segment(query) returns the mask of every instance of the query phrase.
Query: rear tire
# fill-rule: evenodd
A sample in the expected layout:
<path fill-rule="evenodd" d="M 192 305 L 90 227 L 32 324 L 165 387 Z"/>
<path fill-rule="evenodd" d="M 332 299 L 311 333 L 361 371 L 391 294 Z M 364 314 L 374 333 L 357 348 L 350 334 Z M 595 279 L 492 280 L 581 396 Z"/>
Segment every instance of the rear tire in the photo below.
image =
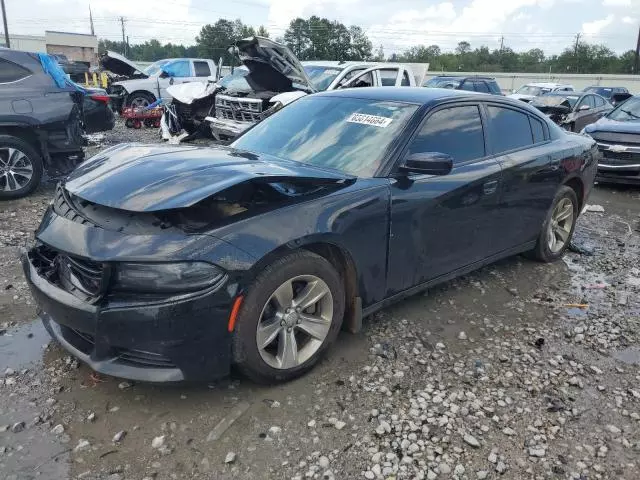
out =
<path fill-rule="evenodd" d="M 42 157 L 36 149 L 28 142 L 21 138 L 10 135 L 0 135 L 0 199 L 11 199 L 20 198 L 28 195 L 36 189 L 40 183 L 43 172 L 43 161 Z"/>
<path fill-rule="evenodd" d="M 534 259 L 548 263 L 553 262 L 561 258 L 568 247 L 575 229 L 576 222 L 579 214 L 579 205 L 575 191 L 571 188 L 567 186 L 561 186 L 554 199 L 551 207 L 544 222 L 535 247 L 528 255 Z"/>
<path fill-rule="evenodd" d="M 238 314 L 232 339 L 232 358 L 238 369 L 246 376 L 259 383 L 269 383 L 287 381 L 297 377 L 310 370 L 324 354 L 337 337 L 343 320 L 345 300 L 344 288 L 340 276 L 333 266 L 324 258 L 311 252 L 302 250 L 279 258 L 262 270 L 247 291 Z"/>

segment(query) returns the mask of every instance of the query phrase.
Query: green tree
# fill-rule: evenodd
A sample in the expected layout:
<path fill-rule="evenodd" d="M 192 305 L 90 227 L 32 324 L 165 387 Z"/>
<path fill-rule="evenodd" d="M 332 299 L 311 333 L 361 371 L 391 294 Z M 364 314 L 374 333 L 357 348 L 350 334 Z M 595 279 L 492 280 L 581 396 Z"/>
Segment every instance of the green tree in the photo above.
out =
<path fill-rule="evenodd" d="M 266 28 L 262 25 L 260 25 L 256 31 L 256 35 L 262 37 L 266 38 L 270 38 L 269 35 L 269 33 Z"/>
<path fill-rule="evenodd" d="M 198 54 L 203 58 L 207 58 L 216 59 L 223 56 L 225 64 L 229 64 L 234 60 L 234 56 L 228 52 L 228 49 L 240 36 L 242 25 L 238 19 L 236 22 L 224 19 L 219 19 L 214 25 L 209 24 L 204 25 L 195 40 L 198 48 Z"/>

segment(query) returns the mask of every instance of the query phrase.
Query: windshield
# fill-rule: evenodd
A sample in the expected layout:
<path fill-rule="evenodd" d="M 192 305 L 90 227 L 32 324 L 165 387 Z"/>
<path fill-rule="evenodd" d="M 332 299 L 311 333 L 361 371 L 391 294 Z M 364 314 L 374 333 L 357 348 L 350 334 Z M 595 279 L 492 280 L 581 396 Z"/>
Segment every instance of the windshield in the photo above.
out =
<path fill-rule="evenodd" d="M 164 59 L 165 60 L 160 60 L 155 62 L 144 69 L 144 73 L 149 76 L 153 76 L 158 74 L 161 72 L 161 68 L 164 64 L 165 65 L 171 61 L 172 60 Z"/>
<path fill-rule="evenodd" d="M 537 96 L 551 91 L 550 88 L 528 85 L 524 85 L 518 89 L 515 93 L 520 94 L 526 95 Z"/>
<path fill-rule="evenodd" d="M 312 65 L 308 65 L 304 67 L 305 72 L 312 82 L 314 86 L 318 91 L 325 91 L 342 70 L 342 68 Z"/>
<path fill-rule="evenodd" d="M 580 97 L 576 95 L 543 95 L 536 98 L 532 103 L 534 105 L 552 106 L 556 106 L 568 103 L 570 107 L 574 107 Z"/>
<path fill-rule="evenodd" d="M 442 78 L 434 77 L 422 85 L 426 87 L 443 88 L 457 88 L 460 84 L 460 80 L 453 78 Z"/>
<path fill-rule="evenodd" d="M 296 101 L 259 123 L 232 144 L 233 148 L 271 155 L 281 158 L 337 170 L 360 177 L 371 177 L 379 169 L 392 142 L 397 138 L 407 122 L 417 109 L 416 105 L 359 98 L 310 96 Z"/>
<path fill-rule="evenodd" d="M 622 121 L 636 121 L 640 120 L 640 97 L 632 97 L 627 100 L 618 106 L 607 115 L 607 117 L 613 120 Z"/>
<path fill-rule="evenodd" d="M 240 91 L 252 91 L 250 86 L 245 78 L 249 72 L 247 69 L 241 68 L 236 68 L 233 73 L 227 75 L 217 82 L 222 87 L 229 90 Z"/>
<path fill-rule="evenodd" d="M 605 98 L 610 99 L 612 95 L 613 91 L 613 89 L 612 88 L 600 87 L 588 87 L 583 91 L 591 93 L 595 93 Z"/>

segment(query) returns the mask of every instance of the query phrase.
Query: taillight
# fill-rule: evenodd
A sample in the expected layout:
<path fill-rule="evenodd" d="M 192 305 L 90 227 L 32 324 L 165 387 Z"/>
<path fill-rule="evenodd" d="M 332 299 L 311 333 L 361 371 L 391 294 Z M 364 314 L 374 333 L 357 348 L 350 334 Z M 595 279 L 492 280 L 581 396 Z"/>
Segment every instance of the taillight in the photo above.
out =
<path fill-rule="evenodd" d="M 91 97 L 90 98 L 96 101 L 103 102 L 103 103 L 108 104 L 110 100 L 110 98 L 108 95 L 100 94 L 93 94 L 89 96 Z"/>

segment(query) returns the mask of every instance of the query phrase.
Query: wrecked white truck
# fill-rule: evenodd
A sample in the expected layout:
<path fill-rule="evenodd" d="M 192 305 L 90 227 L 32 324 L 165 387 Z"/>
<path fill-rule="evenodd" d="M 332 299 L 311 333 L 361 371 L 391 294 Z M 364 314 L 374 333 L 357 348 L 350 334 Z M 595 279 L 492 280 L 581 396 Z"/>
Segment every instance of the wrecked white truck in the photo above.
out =
<path fill-rule="evenodd" d="M 224 141 L 233 139 L 253 125 L 294 100 L 318 91 L 365 86 L 416 86 L 415 77 L 407 65 L 343 62 L 307 62 L 303 65 L 287 46 L 262 37 L 253 37 L 237 41 L 232 49 L 244 65 L 216 83 L 212 82 L 173 86 L 168 89 L 174 100 L 163 123 L 164 137 L 168 138 L 183 130 L 190 135 L 209 128 L 215 139 Z"/>

